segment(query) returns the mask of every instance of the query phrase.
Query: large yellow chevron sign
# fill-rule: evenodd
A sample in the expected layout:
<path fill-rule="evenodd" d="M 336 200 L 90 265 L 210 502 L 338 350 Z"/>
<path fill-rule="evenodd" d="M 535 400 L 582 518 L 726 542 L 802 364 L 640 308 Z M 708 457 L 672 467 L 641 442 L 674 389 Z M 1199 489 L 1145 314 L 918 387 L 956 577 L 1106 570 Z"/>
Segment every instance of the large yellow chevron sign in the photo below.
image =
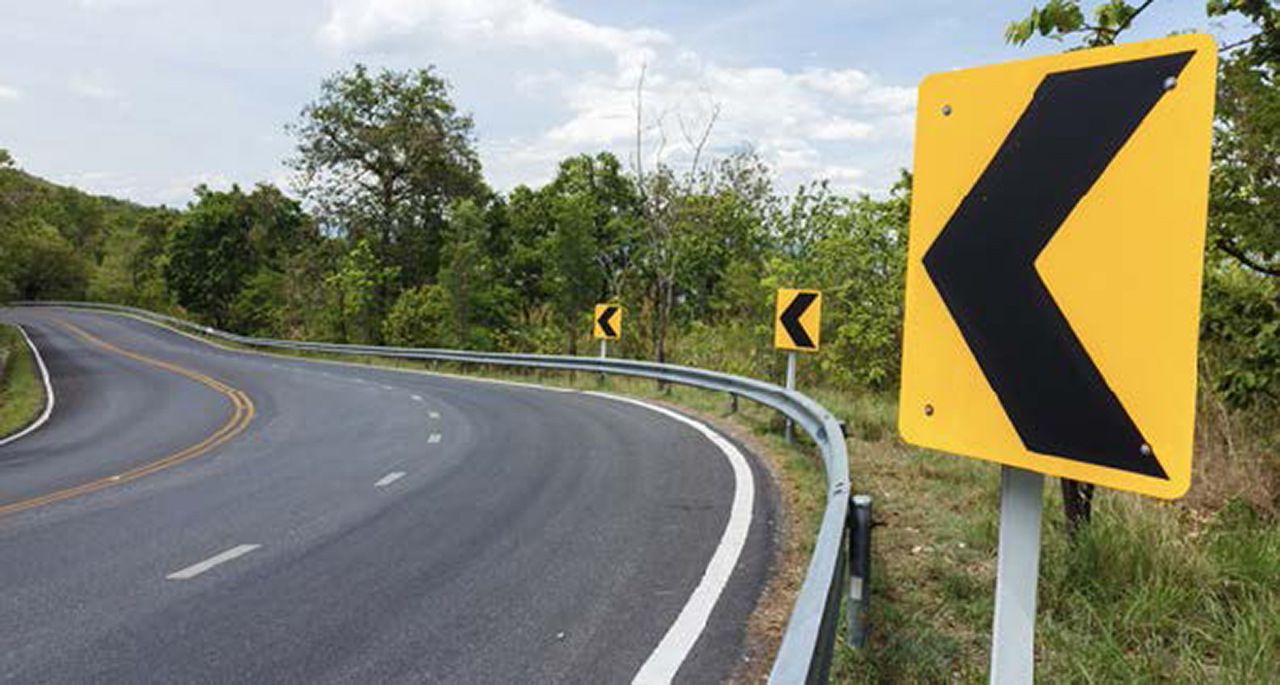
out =
<path fill-rule="evenodd" d="M 1189 488 L 1195 411 L 1197 344 L 1216 58 L 1216 46 L 1207 35 L 1184 36 L 931 75 L 919 86 L 899 423 L 903 438 L 912 443 L 1102 485 L 1167 498 L 1179 497 Z"/>

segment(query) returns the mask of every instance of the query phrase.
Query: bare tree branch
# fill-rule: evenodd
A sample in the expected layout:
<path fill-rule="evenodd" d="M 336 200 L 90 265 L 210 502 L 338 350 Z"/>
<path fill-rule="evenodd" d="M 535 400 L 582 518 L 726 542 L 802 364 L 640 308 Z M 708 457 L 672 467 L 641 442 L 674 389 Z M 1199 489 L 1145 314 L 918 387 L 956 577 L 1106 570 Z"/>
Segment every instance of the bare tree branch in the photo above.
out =
<path fill-rule="evenodd" d="M 1280 267 L 1265 264 L 1252 258 L 1231 239 L 1224 237 L 1219 237 L 1215 243 L 1218 248 L 1247 267 L 1257 272 L 1274 277 L 1280 277 Z"/>
<path fill-rule="evenodd" d="M 1129 28 L 1135 18 L 1153 4 L 1154 0 L 1145 0 L 1122 24 L 1115 28 L 1114 32 L 1112 34 L 1113 37 L 1123 31 Z"/>

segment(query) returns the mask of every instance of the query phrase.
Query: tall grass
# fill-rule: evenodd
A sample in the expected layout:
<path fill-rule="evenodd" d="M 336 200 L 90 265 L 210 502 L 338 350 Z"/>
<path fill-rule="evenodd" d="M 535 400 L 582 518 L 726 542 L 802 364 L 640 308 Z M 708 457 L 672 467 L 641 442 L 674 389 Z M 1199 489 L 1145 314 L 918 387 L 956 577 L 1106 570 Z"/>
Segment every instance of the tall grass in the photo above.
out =
<path fill-rule="evenodd" d="M 1280 679 L 1280 529 L 1274 514 L 1274 424 L 1249 416 L 1235 416 L 1230 452 L 1206 439 L 1199 440 L 1197 477 L 1190 496 L 1170 504 L 1114 491 L 1098 491 L 1092 524 L 1074 541 L 1067 535 L 1057 484 L 1050 479 L 1046 488 L 1037 637 L 1037 678 L 1049 682 L 1275 682 Z M 851 432 L 850 446 L 854 487 L 875 493 L 877 527 L 873 547 L 873 643 L 861 652 L 840 649 L 836 673 L 845 682 L 982 681 L 986 676 L 994 583 L 998 467 L 983 462 L 910 448 L 894 438 L 891 401 L 864 397 L 834 403 L 859 430 Z M 1200 433 L 1218 431 L 1217 425 L 1200 425 Z"/>

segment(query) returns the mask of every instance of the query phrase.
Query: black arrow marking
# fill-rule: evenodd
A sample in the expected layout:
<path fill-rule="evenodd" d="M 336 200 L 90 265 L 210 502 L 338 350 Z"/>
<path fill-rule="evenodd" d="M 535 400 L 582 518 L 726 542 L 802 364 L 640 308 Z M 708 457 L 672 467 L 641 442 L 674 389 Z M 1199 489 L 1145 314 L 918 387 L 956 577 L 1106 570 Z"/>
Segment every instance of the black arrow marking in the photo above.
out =
<path fill-rule="evenodd" d="M 1085 350 L 1035 269 L 1034 261 L 1072 211 L 1166 91 L 1166 79 L 1178 76 L 1195 51 L 1049 74 L 1040 83 L 1033 98 L 985 170 L 925 255 L 923 264 L 1027 450 L 1161 478 L 1169 478 L 1142 435 Z"/>
<path fill-rule="evenodd" d="M 617 338 L 618 334 L 611 324 L 611 320 L 618 310 L 618 306 L 607 306 L 598 318 L 597 322 L 604 336 L 610 338 Z"/>
<path fill-rule="evenodd" d="M 800 322 L 800 318 L 817 298 L 816 293 L 802 292 L 795 297 L 780 316 L 780 321 L 793 342 L 795 347 L 811 349 L 817 347 Z"/>

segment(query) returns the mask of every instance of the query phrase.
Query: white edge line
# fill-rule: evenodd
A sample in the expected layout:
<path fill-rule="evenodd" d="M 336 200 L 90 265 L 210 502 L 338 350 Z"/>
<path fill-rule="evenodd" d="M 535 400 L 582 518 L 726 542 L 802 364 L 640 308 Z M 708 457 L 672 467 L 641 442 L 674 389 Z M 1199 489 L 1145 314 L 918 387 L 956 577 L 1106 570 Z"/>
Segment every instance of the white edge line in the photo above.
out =
<path fill-rule="evenodd" d="M 719 543 L 699 583 L 661 641 L 635 675 L 633 683 L 668 683 L 674 680 L 680 668 L 702 634 L 720 597 L 732 576 L 748 537 L 754 504 L 754 478 L 745 457 L 735 445 L 707 425 L 671 410 L 639 400 L 589 390 L 586 394 L 641 406 L 693 427 L 720 449 L 729 462 L 734 474 L 735 488 L 729 518 Z"/>
<path fill-rule="evenodd" d="M 397 472 L 391 472 L 375 483 L 375 487 L 382 488 L 390 485 L 406 475 L 404 472 L 395 471 Z"/>
<path fill-rule="evenodd" d="M 20 431 L 7 437 L 0 439 L 0 446 L 6 445 L 23 437 L 33 432 L 42 426 L 50 417 L 55 404 L 55 397 L 49 374 L 38 349 L 28 335 L 24 328 L 19 324 L 13 324 L 19 330 L 31 351 L 40 371 L 44 387 L 46 400 L 44 409 L 40 416 L 33 422 Z"/>
<path fill-rule="evenodd" d="M 187 567 L 166 576 L 168 580 L 185 580 L 193 578 L 217 566 L 245 555 L 261 547 L 259 544 L 243 544 L 232 548 L 198 563 Z"/>

